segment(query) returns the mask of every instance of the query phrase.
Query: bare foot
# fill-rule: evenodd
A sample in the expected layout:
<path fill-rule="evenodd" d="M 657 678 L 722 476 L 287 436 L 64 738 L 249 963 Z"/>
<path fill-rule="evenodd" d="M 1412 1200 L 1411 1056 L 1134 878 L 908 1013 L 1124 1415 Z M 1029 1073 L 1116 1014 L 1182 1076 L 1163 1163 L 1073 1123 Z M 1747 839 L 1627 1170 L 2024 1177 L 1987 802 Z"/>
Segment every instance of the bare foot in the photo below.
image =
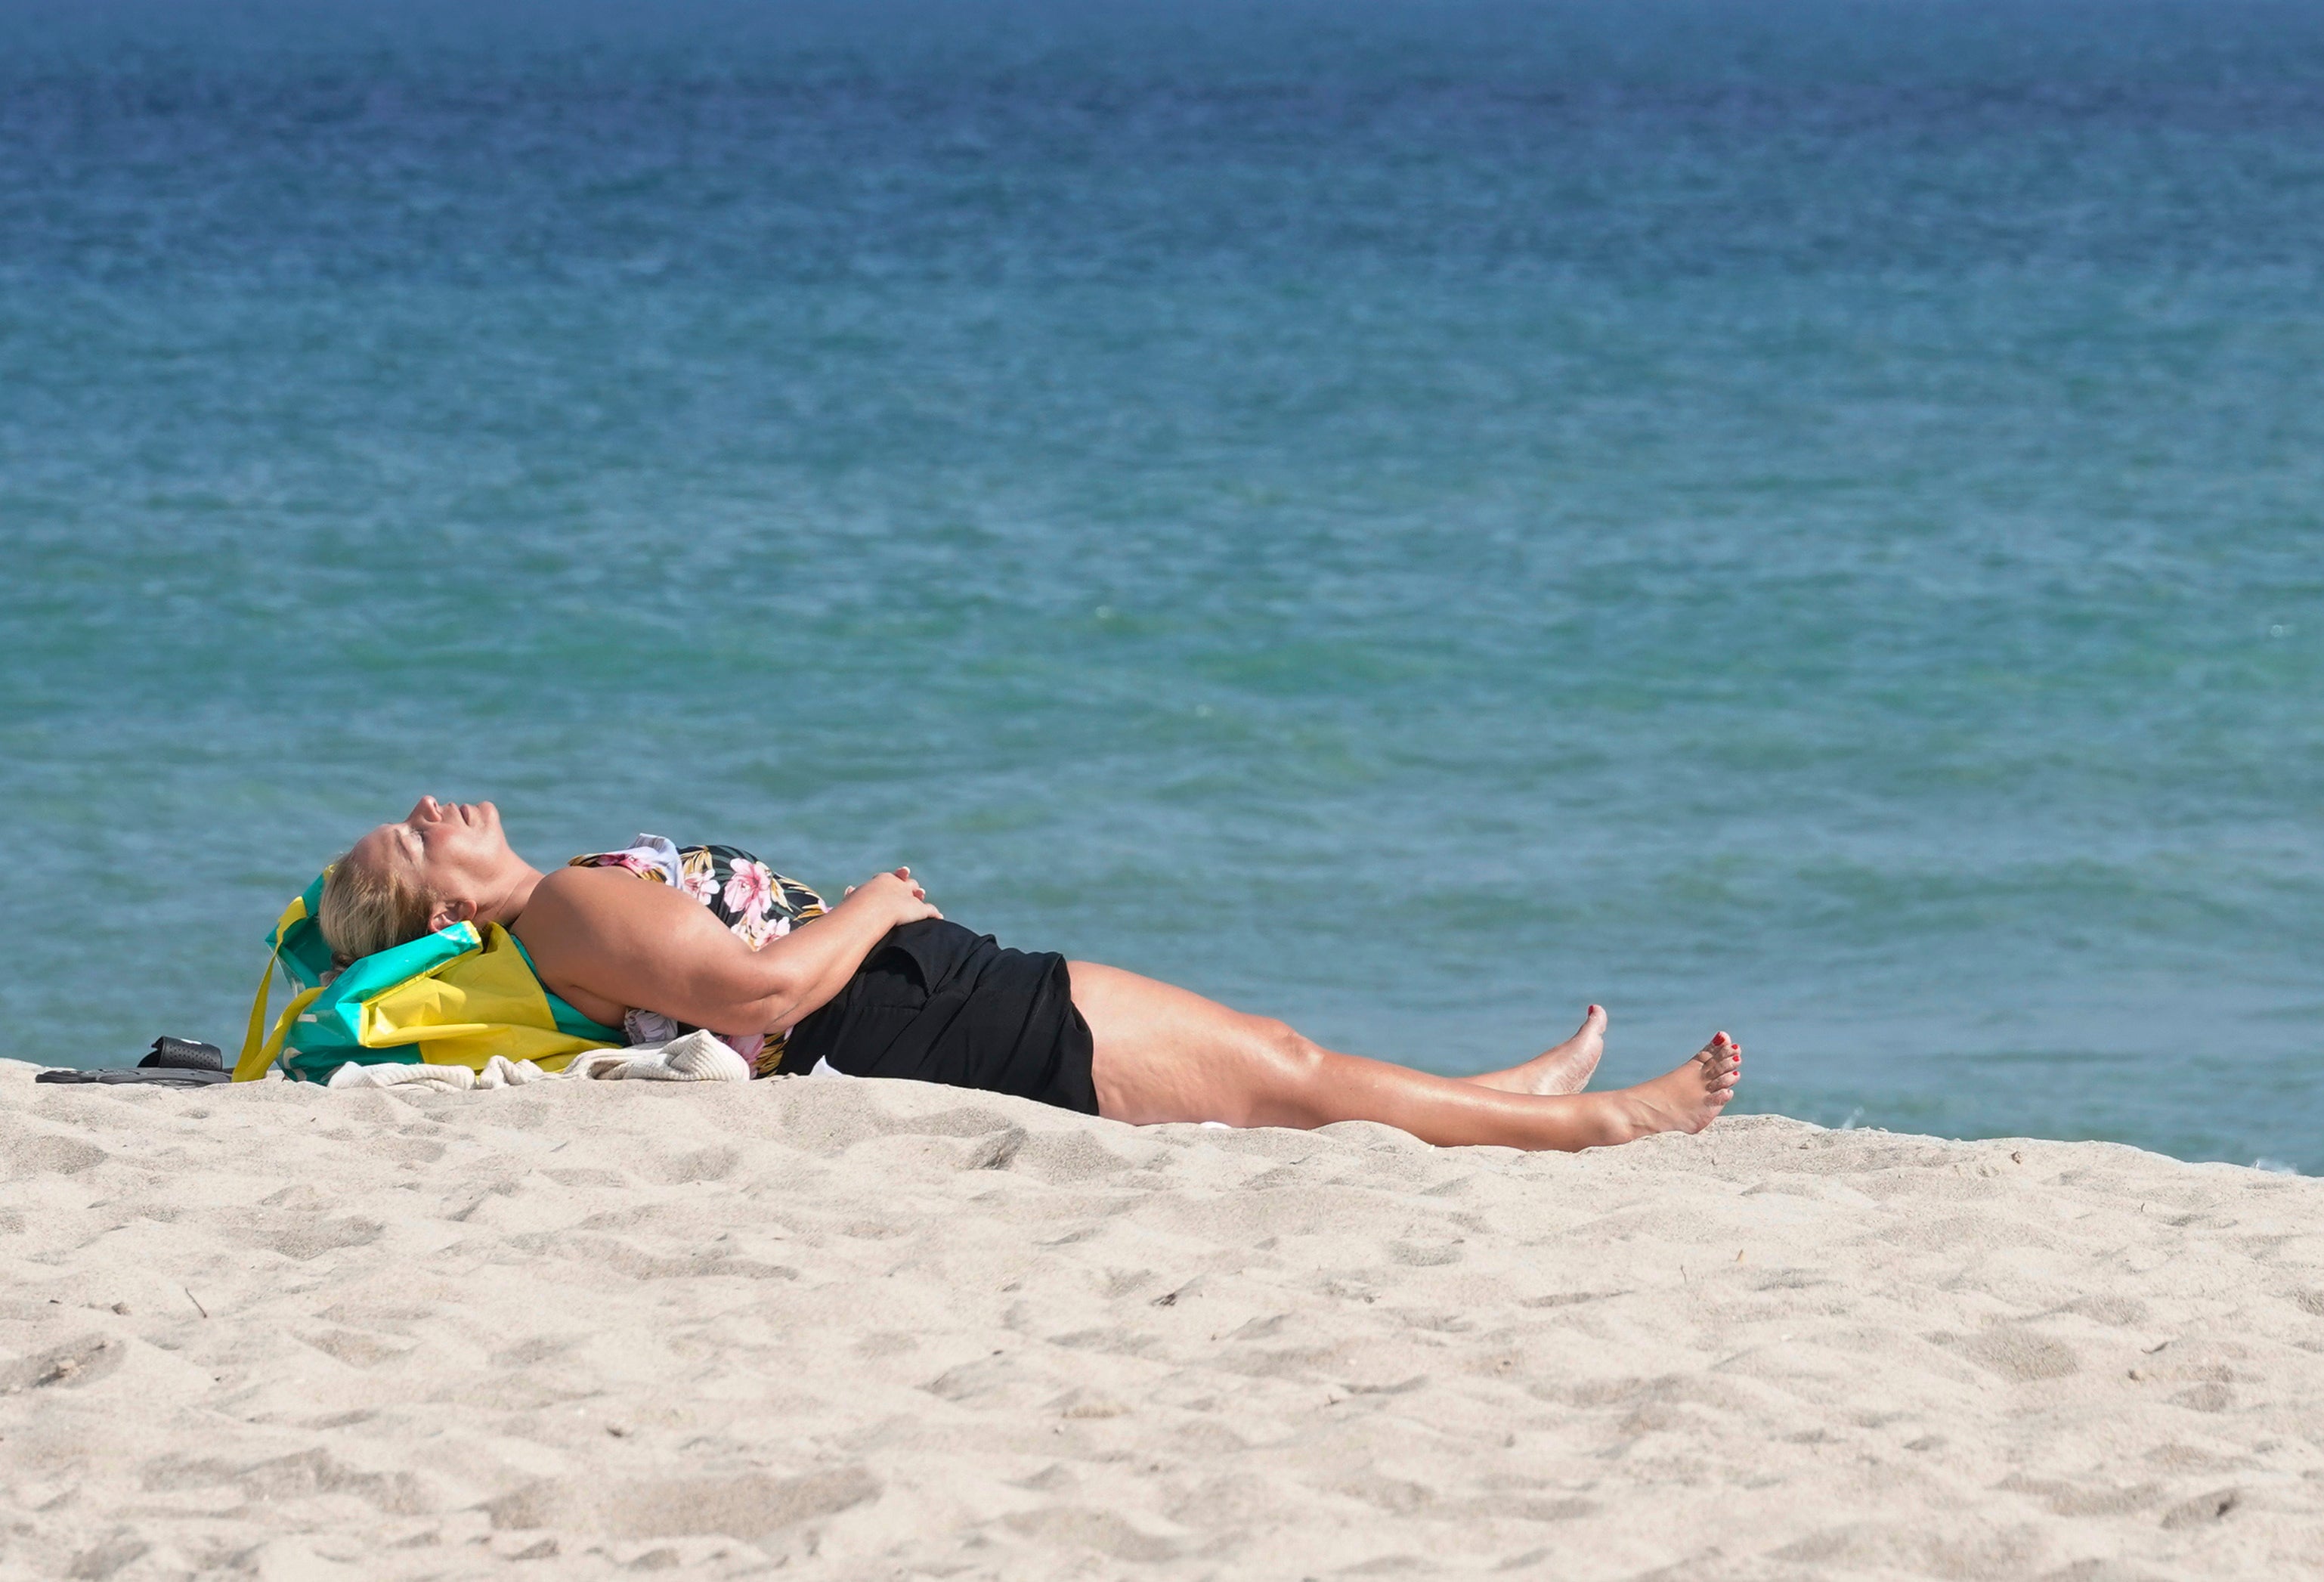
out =
<path fill-rule="evenodd" d="M 1466 1080 L 1502 1091 L 1539 1096 L 1554 1096 L 1579 1093 L 1586 1087 L 1601 1058 L 1608 1013 L 1592 1004 L 1576 1034 L 1532 1060 L 1504 1070 L 1478 1074 Z"/>
<path fill-rule="evenodd" d="M 1723 1111 L 1739 1078 L 1742 1048 L 1721 1032 L 1698 1054 L 1671 1073 L 1626 1090 L 1620 1095 L 1637 1129 L 1634 1136 L 1665 1131 L 1701 1133 Z"/>

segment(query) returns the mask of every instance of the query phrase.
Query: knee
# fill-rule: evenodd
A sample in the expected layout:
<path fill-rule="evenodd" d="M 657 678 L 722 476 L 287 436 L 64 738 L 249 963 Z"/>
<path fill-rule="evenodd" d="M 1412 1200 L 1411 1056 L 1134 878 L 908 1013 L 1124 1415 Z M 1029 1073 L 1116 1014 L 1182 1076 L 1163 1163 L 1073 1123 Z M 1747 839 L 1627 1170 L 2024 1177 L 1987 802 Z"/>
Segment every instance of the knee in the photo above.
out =
<path fill-rule="evenodd" d="M 1252 1019 L 1252 1035 L 1268 1059 L 1287 1072 L 1309 1073 L 1321 1062 L 1322 1048 L 1284 1022 L 1262 1017 Z"/>
<path fill-rule="evenodd" d="M 1311 1124 L 1308 1115 L 1314 1107 L 1314 1096 L 1322 1078 L 1327 1051 L 1285 1022 L 1268 1018 L 1250 1019 L 1250 1039 L 1266 1076 L 1245 1124 Z"/>

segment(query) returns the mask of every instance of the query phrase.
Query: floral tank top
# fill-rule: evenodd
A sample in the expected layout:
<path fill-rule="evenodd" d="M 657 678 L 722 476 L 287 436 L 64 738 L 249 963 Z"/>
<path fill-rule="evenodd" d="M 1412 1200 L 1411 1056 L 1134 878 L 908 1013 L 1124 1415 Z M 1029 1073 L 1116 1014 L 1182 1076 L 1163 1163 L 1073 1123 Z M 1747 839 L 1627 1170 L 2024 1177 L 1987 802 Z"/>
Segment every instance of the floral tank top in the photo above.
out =
<path fill-rule="evenodd" d="M 621 868 L 653 882 L 668 884 L 696 899 L 753 950 L 788 933 L 796 925 L 828 911 L 822 898 L 807 886 L 775 873 L 745 850 L 724 845 L 678 847 L 665 837 L 641 833 L 631 847 L 620 851 L 576 856 L 568 866 Z M 769 1076 L 779 1063 L 790 1029 L 761 1034 L 713 1033 L 751 1062 L 755 1076 Z M 632 1044 L 661 1042 L 696 1030 L 659 1013 L 632 1007 L 624 1015 L 623 1030 Z"/>

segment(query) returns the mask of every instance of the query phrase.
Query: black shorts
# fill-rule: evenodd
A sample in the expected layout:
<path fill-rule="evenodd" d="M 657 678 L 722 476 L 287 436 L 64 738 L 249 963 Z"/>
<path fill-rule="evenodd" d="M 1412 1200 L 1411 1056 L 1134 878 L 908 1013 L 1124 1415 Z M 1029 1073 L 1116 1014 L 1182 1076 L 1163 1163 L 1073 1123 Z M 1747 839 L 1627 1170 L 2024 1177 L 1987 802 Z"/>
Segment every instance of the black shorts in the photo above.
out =
<path fill-rule="evenodd" d="M 899 1078 L 1015 1095 L 1087 1114 L 1096 1115 L 1091 1032 L 1072 1000 L 1069 971 L 1062 955 L 1010 950 L 948 920 L 927 920 L 898 927 L 886 936 L 835 998 L 798 1023 L 788 1039 L 779 1072 L 805 1075 L 821 1060 L 847 1076 Z"/>

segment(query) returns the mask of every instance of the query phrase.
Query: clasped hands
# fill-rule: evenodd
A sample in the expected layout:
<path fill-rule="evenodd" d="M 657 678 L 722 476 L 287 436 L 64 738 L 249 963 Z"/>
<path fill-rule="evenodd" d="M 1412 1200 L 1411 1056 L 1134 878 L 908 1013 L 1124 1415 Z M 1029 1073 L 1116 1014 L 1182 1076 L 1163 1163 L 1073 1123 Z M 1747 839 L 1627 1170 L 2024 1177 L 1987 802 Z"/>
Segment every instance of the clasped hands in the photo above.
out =
<path fill-rule="evenodd" d="M 875 908 L 889 913 L 891 926 L 930 919 L 940 919 L 943 913 L 927 901 L 925 891 L 912 878 L 908 867 L 899 867 L 890 872 L 880 874 L 860 884 L 848 886 L 843 901 L 855 906 Z"/>

